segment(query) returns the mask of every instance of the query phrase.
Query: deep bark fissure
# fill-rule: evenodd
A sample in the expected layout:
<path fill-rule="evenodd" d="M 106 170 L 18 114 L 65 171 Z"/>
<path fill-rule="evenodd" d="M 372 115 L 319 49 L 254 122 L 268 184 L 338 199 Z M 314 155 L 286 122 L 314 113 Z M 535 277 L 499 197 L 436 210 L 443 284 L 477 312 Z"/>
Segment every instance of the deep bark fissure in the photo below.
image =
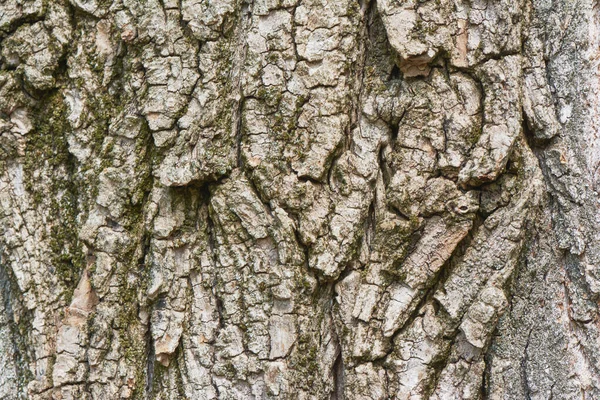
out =
<path fill-rule="evenodd" d="M 600 293 L 597 204 L 597 75 L 598 5 L 592 0 L 548 6 L 541 0 L 502 0 L 476 7 L 468 2 L 321 1 L 153 0 L 144 4 L 50 0 L 44 3 L 7 1 L 0 22 L 0 368 L 0 398 L 248 399 L 252 398 L 383 399 L 391 398 L 440 399 L 599 397 L 597 303 Z"/>

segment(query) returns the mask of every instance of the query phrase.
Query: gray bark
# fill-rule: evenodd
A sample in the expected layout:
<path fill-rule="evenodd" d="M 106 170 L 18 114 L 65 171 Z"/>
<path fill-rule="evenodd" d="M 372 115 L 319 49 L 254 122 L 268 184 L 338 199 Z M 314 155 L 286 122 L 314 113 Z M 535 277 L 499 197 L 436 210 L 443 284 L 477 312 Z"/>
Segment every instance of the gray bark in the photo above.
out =
<path fill-rule="evenodd" d="M 600 261 L 599 10 L 595 0 L 517 0 L 1 0 L 0 13 L 0 398 L 7 399 L 593 399 L 600 399 Z"/>

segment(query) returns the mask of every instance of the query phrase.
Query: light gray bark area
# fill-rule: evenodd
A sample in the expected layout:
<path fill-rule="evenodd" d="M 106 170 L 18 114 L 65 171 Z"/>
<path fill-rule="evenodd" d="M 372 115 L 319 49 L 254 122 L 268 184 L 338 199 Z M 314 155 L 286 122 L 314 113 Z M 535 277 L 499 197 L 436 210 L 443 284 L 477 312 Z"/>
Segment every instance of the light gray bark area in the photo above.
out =
<path fill-rule="evenodd" d="M 143 0 L 4 0 L 0 6 L 0 399 L 439 399 L 600 399 L 600 254 L 599 9 L 593 0 L 370 0 Z"/>

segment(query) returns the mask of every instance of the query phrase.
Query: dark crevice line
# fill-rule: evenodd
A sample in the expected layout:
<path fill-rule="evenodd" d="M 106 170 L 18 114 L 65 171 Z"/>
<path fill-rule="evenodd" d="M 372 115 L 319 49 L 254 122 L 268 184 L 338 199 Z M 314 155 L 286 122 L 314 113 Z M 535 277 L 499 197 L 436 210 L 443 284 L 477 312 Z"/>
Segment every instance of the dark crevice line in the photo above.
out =
<path fill-rule="evenodd" d="M 376 190 L 368 210 L 367 216 L 365 220 L 364 227 L 364 234 L 361 241 L 366 242 L 370 252 L 372 249 L 372 244 L 375 239 L 377 218 L 376 211 L 377 196 Z M 359 248 L 361 247 L 359 244 Z"/>
<path fill-rule="evenodd" d="M 247 32 L 251 24 L 252 18 L 251 11 L 253 7 L 253 1 L 244 1 L 241 6 L 238 18 L 239 24 L 236 41 L 236 50 L 234 54 L 234 69 L 235 88 L 238 98 L 236 99 L 237 105 L 234 110 L 233 120 L 234 138 L 236 145 L 236 164 L 237 168 L 244 169 L 242 157 L 243 125 L 243 113 L 245 101 L 242 84 L 243 81 L 242 76 L 245 72 L 244 65 L 246 61 L 248 51 L 247 36 Z"/>
<path fill-rule="evenodd" d="M 45 11 L 40 15 L 35 14 L 23 16 L 14 20 L 7 26 L 3 29 L 0 30 L 0 49 L 3 40 L 7 38 L 11 35 L 15 33 L 18 29 L 25 25 L 33 25 L 39 22 L 45 22 Z"/>
<path fill-rule="evenodd" d="M 340 343 L 337 356 L 332 367 L 333 383 L 333 391 L 331 394 L 330 400 L 344 400 L 344 389 L 345 385 L 344 378 L 345 380 L 344 371 L 344 366 L 342 353 L 341 349 L 341 345 Z M 339 338 L 338 341 L 339 344 Z"/>
<path fill-rule="evenodd" d="M 210 203 L 211 199 L 211 194 L 210 187 L 208 184 L 201 187 L 202 202 L 204 205 L 200 207 L 205 207 L 206 219 L 206 228 L 207 242 L 213 262 L 214 268 L 211 272 L 212 276 L 212 288 L 211 293 L 215 300 L 215 309 L 218 315 L 218 330 L 219 330 L 225 327 L 225 321 L 223 315 L 223 310 L 224 308 L 222 299 L 219 297 L 218 284 L 218 278 L 216 272 L 215 273 L 218 260 L 216 249 L 217 247 L 215 233 L 215 224 L 213 219 L 211 216 L 211 207 Z M 214 388 L 218 398 L 220 398 L 220 392 L 218 386 L 214 380 L 212 372 L 210 381 L 213 388 Z"/>
<path fill-rule="evenodd" d="M 155 358 L 156 357 L 151 332 L 150 325 L 149 323 L 145 335 L 146 343 L 146 372 L 145 399 L 152 399 L 153 389 Z"/>
<path fill-rule="evenodd" d="M 530 328 L 529 332 L 524 350 L 523 356 L 520 361 L 520 371 L 522 387 L 526 400 L 531 400 L 531 394 L 532 392 L 529 386 L 528 380 L 529 380 L 527 371 L 528 353 L 528 349 L 530 342 L 531 334 L 534 328 Z"/>
<path fill-rule="evenodd" d="M 362 29 L 357 33 L 359 42 L 362 46 L 357 50 L 360 54 L 357 60 L 354 73 L 355 82 L 358 83 L 358 92 L 351 105 L 350 121 L 345 132 L 343 143 L 332 157 L 326 176 L 328 186 L 334 193 L 336 186 L 333 181 L 335 168 L 338 160 L 344 153 L 352 148 L 352 132 L 355 128 L 359 130 L 362 116 L 361 106 L 365 92 L 366 65 L 369 53 L 367 43 L 370 36 L 370 25 L 376 13 L 376 2 L 372 0 L 359 0 Z M 345 369 L 342 342 L 336 328 L 336 313 L 331 309 L 331 316 L 339 347 L 339 352 L 333 365 L 333 391 L 331 395 L 331 400 L 343 400 L 345 388 Z M 374 192 L 364 223 L 364 233 L 362 237 L 357 239 L 359 249 L 365 239 L 369 245 L 375 233 L 376 215 L 375 217 L 376 188 L 374 184 L 370 189 Z M 354 270 L 354 262 L 350 261 L 330 285 L 332 289 Z M 335 290 L 331 290 L 331 304 L 335 304 Z M 308 267 L 309 248 L 305 247 L 306 251 L 306 262 Z M 320 274 L 316 274 L 320 286 Z M 380 148 L 380 155 L 379 160 L 381 160 L 382 153 Z"/>
<path fill-rule="evenodd" d="M 214 222 L 211 216 L 210 197 L 210 193 L 207 188 L 204 194 L 204 200 L 206 204 L 206 216 L 207 226 L 206 230 L 207 236 L 207 240 L 211 256 L 212 256 L 215 268 L 218 262 L 216 248 L 215 227 Z M 217 290 L 218 286 L 217 274 L 212 275 L 213 282 L 212 289 L 212 293 L 215 298 L 216 308 L 219 318 L 219 327 L 222 328 L 225 326 L 223 315 L 223 303 Z"/>
<path fill-rule="evenodd" d="M 243 112 L 245 99 L 243 98 L 239 101 L 236 113 L 234 117 L 236 121 L 235 124 L 236 125 L 235 130 L 236 152 L 236 166 L 240 169 L 244 169 L 244 165 L 242 157 L 242 151 L 243 129 Z"/>
<path fill-rule="evenodd" d="M 482 359 L 484 363 L 484 369 L 481 382 L 480 393 L 481 399 L 487 399 L 489 395 L 489 381 L 492 374 L 492 358 L 491 352 L 493 348 L 492 346 L 494 339 L 498 334 L 498 326 L 497 324 L 489 344 L 482 355 Z"/>

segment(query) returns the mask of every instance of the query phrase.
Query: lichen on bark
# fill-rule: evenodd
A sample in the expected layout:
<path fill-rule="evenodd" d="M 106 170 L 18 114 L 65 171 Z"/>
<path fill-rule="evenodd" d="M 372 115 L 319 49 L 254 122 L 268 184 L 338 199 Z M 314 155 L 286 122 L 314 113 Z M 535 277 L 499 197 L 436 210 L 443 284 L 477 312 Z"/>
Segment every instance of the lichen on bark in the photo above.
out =
<path fill-rule="evenodd" d="M 600 290 L 598 112 L 598 8 L 594 1 L 498 0 L 252 0 L 144 0 L 6 0 L 0 14 L 0 397 L 7 399 L 534 399 L 600 399 L 598 304 Z"/>

